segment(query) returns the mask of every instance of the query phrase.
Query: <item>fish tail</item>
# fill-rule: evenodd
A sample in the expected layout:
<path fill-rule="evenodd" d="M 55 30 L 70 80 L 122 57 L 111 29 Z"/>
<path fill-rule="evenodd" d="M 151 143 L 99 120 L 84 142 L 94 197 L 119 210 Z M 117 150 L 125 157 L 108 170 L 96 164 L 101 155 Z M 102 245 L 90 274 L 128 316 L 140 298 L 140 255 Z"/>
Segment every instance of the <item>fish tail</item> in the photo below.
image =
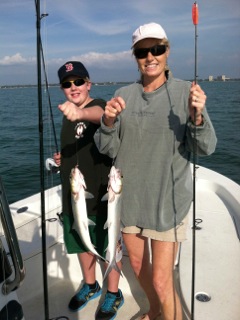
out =
<path fill-rule="evenodd" d="M 108 266 L 105 272 L 103 279 L 104 282 L 105 280 L 108 276 L 109 274 L 112 270 L 113 269 L 114 269 L 118 272 L 119 272 L 121 276 L 123 276 L 122 272 L 119 268 L 116 262 L 116 261 L 115 259 L 112 263 L 108 264 Z"/>
<path fill-rule="evenodd" d="M 109 274 L 112 270 L 113 266 L 112 268 L 112 265 L 109 264 L 104 274 L 103 281 L 105 281 Z"/>
<path fill-rule="evenodd" d="M 116 262 L 116 260 L 114 260 L 113 267 L 116 271 L 120 273 L 122 277 L 122 272 L 119 268 Z"/>

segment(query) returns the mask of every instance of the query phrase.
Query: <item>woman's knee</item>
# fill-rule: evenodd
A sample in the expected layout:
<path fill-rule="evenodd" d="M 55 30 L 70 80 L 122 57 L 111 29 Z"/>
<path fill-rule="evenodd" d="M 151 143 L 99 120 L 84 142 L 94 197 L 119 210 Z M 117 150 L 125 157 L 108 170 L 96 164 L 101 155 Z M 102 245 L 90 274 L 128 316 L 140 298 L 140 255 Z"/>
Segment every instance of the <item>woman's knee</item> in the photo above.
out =
<path fill-rule="evenodd" d="M 142 260 L 135 256 L 131 256 L 129 257 L 131 266 L 133 270 L 137 277 L 139 277 L 140 274 L 142 269 Z"/>

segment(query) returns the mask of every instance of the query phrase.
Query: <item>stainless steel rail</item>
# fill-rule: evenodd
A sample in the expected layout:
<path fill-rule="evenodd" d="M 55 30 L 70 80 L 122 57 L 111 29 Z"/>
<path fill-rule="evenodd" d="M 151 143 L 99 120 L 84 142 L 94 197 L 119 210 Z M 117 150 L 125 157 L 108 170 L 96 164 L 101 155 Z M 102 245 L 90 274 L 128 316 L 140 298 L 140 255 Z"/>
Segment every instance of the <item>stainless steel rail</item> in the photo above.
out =
<path fill-rule="evenodd" d="M 14 270 L 14 279 L 9 278 L 4 281 L 2 287 L 2 294 L 6 295 L 15 290 L 20 286 L 25 276 L 25 270 L 22 257 L 19 246 L 18 240 L 15 229 L 11 213 L 2 181 L 0 176 L 0 218 L 2 223 L 3 229 L 8 246 L 10 254 L 12 259 Z"/>

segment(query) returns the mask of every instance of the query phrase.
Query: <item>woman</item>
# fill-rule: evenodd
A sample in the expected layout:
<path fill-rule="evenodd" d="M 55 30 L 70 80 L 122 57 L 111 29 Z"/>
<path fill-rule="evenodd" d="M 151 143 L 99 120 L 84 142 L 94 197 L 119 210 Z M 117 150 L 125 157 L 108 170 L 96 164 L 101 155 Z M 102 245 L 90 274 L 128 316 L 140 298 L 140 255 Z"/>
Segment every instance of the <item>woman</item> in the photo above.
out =
<path fill-rule="evenodd" d="M 205 107 L 206 96 L 200 86 L 196 84 L 174 79 L 168 70 L 167 61 L 170 51 L 169 43 L 164 29 L 156 23 L 149 23 L 138 28 L 133 34 L 133 39 L 132 47 L 141 76 L 141 81 L 120 89 L 115 93 L 115 97 L 107 103 L 101 123 L 101 127 L 95 132 L 95 140 L 100 152 L 106 154 L 115 159 L 115 166 L 121 170 L 123 175 L 122 214 L 121 219 L 123 236 L 132 267 L 149 300 L 150 307 L 148 312 L 139 319 L 151 320 L 155 319 L 174 320 L 182 320 L 181 304 L 174 287 L 173 274 L 174 263 L 179 243 L 186 239 L 187 218 L 192 199 L 192 180 L 190 166 L 190 159 L 191 153 L 195 148 L 198 155 L 209 155 L 215 150 L 216 138 L 214 130 Z M 152 264 L 150 264 L 149 242 L 151 247 Z"/>

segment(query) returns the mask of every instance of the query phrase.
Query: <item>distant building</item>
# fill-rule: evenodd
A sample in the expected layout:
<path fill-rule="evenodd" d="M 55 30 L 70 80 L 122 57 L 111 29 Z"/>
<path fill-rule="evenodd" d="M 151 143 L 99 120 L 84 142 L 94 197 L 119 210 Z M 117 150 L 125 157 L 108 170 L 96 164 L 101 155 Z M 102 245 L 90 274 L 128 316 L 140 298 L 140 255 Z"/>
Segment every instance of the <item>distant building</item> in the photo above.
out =
<path fill-rule="evenodd" d="M 230 80 L 230 78 L 225 76 L 226 75 L 220 75 L 222 76 L 218 76 L 217 79 L 217 80 L 221 81 L 225 81 Z"/>
<path fill-rule="evenodd" d="M 224 75 L 219 75 L 221 76 L 217 76 L 217 80 L 220 81 L 225 81 L 226 80 L 226 76 Z"/>
<path fill-rule="evenodd" d="M 227 75 L 220 75 L 218 76 L 217 76 L 216 80 L 219 81 L 224 81 L 229 80 L 231 79 L 225 76 Z M 210 81 L 214 81 L 215 80 L 213 76 L 211 75 L 209 75 L 208 80 Z"/>

